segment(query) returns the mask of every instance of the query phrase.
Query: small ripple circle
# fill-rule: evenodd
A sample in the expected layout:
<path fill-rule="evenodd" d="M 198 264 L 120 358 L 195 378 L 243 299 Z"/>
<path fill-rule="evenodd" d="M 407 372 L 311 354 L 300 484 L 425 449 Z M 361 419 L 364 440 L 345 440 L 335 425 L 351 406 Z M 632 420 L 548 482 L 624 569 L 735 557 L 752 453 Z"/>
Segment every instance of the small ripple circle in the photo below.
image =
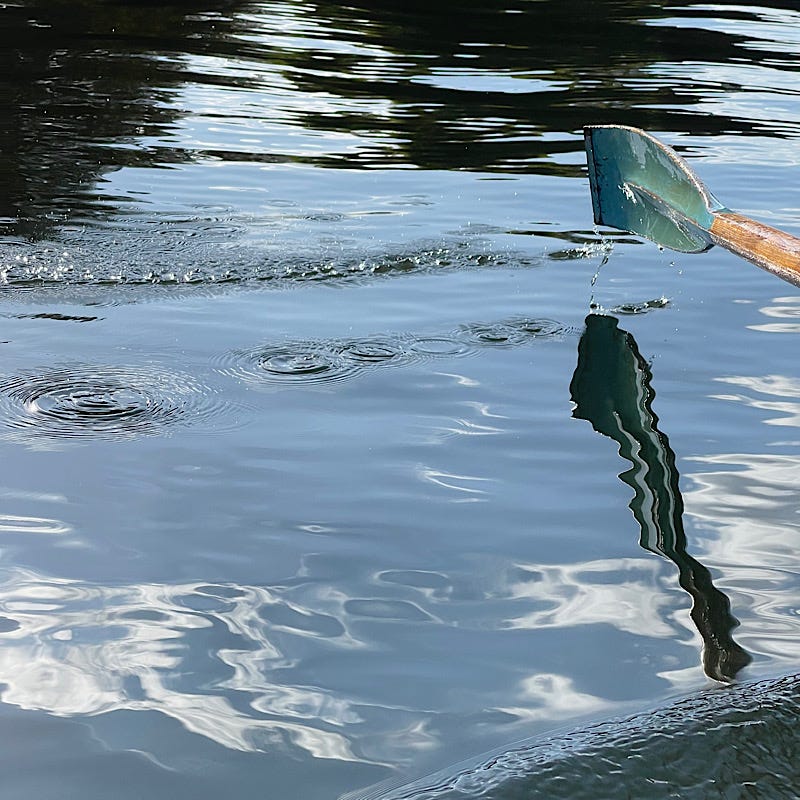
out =
<path fill-rule="evenodd" d="M 247 383 L 271 385 L 325 384 L 351 378 L 361 370 L 360 364 L 355 360 L 348 358 L 341 344 L 336 342 L 311 342 L 303 341 L 261 346 L 250 349 L 233 351 L 223 356 L 222 371 Z"/>
<path fill-rule="evenodd" d="M 520 345 L 531 339 L 554 337 L 562 334 L 566 331 L 561 324 L 548 319 L 513 318 L 504 321 L 489 323 L 474 323 L 462 326 L 461 331 L 463 336 L 476 344 L 483 346 L 494 346 L 507 347 Z"/>
<path fill-rule="evenodd" d="M 165 433 L 171 426 L 210 422 L 223 417 L 228 410 L 213 391 L 188 374 L 163 369 L 155 365 L 131 367 L 68 364 L 35 371 L 28 371 L 0 380 L 0 425 L 10 431 L 11 438 L 36 439 L 125 439 Z"/>

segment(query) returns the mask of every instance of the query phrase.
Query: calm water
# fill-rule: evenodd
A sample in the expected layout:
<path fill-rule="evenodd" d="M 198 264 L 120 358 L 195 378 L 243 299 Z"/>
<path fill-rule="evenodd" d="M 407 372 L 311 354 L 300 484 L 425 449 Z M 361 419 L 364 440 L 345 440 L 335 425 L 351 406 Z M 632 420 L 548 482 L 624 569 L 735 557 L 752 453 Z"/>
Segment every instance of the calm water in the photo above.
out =
<path fill-rule="evenodd" d="M 800 15 L 794 2 L 722 3 L 548 0 L 440 3 L 184 2 L 170 4 L 85 1 L 5 3 L 0 7 L 3 101 L 0 134 L 0 719 L 3 798 L 157 798 L 522 797 L 631 797 L 794 797 L 800 782 L 796 673 L 800 670 L 800 375 L 798 290 L 718 249 L 700 256 L 678 256 L 621 233 L 593 229 L 581 131 L 583 124 L 617 122 L 647 128 L 680 151 L 729 206 L 800 235 Z"/>

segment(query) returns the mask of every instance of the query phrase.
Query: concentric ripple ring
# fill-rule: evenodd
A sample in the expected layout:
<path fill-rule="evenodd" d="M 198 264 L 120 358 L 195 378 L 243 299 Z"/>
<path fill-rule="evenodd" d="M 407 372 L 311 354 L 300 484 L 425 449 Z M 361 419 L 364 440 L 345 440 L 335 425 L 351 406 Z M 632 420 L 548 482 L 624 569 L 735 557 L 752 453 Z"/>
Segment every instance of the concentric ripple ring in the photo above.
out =
<path fill-rule="evenodd" d="M 351 378 L 361 370 L 361 365 L 355 360 L 347 357 L 341 342 L 290 341 L 279 344 L 261 346 L 250 349 L 235 351 L 225 356 L 224 372 L 250 384 L 280 385 L 323 384 Z"/>
<path fill-rule="evenodd" d="M 507 347 L 520 345 L 532 339 L 556 337 L 564 333 L 565 329 L 561 324 L 549 319 L 536 319 L 524 317 L 517 317 L 498 322 L 484 323 L 474 323 L 462 326 L 461 331 L 462 335 L 473 342 L 482 346 L 492 346 Z"/>
<path fill-rule="evenodd" d="M 363 367 L 376 367 L 390 364 L 396 366 L 406 365 L 414 362 L 418 358 L 410 349 L 410 337 L 395 336 L 395 337 L 385 336 L 346 341 L 342 345 L 342 352 L 346 358 Z"/>
<path fill-rule="evenodd" d="M 227 409 L 211 390 L 189 375 L 163 369 L 155 365 L 132 367 L 68 364 L 37 371 L 28 371 L 0 380 L 0 427 L 10 430 L 5 437 L 30 442 L 44 438 L 65 440 L 98 439 L 116 440 L 163 434 L 173 425 L 184 425 L 210 421 L 222 415 Z"/>

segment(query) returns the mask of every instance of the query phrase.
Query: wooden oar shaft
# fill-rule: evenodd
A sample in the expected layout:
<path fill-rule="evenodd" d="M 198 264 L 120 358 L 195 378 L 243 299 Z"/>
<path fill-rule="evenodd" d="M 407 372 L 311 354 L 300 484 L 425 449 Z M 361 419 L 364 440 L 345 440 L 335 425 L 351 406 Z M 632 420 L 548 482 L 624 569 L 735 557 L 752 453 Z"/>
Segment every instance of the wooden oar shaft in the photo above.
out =
<path fill-rule="evenodd" d="M 731 212 L 719 212 L 714 214 L 714 220 L 709 232 L 716 243 L 756 264 L 766 270 L 795 285 L 800 287 L 800 239 L 789 234 L 737 213 Z"/>

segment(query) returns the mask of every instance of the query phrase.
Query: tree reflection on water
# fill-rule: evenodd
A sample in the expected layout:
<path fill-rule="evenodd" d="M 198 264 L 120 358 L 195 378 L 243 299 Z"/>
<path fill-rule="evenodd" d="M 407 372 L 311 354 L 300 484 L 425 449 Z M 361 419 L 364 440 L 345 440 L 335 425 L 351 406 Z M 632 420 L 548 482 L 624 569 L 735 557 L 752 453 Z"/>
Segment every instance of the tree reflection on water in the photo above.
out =
<path fill-rule="evenodd" d="M 587 123 L 615 122 L 699 135 L 753 131 L 757 123 L 741 114 L 706 111 L 701 101 L 731 86 L 682 80 L 671 67 L 703 53 L 709 65 L 760 58 L 759 41 L 726 31 L 688 26 L 684 18 L 700 12 L 676 3 L 654 4 L 648 0 L 531 2 L 515 0 L 497 9 L 478 2 L 398 3 L 386 1 L 349 3 L 237 2 L 110 3 L 87 0 L 77 3 L 33 1 L 3 9 L 0 48 L 9 63 L 3 81 L 8 100 L 0 125 L 0 213 L 7 232 L 34 236 L 52 222 L 109 210 L 98 202 L 92 185 L 107 172 L 124 167 L 166 166 L 196 159 L 296 161 L 328 168 L 414 168 L 579 175 L 582 170 L 580 128 Z M 176 122 L 197 111 L 180 91 L 188 85 L 271 90 L 279 85 L 262 108 L 249 110 L 253 123 L 316 131 L 323 143 L 318 152 L 292 154 L 281 136 L 251 149 L 183 140 Z M 341 151 L 330 144 L 343 135 L 355 136 L 359 145 Z M 796 56 L 784 52 L 779 69 L 797 69 Z"/>

